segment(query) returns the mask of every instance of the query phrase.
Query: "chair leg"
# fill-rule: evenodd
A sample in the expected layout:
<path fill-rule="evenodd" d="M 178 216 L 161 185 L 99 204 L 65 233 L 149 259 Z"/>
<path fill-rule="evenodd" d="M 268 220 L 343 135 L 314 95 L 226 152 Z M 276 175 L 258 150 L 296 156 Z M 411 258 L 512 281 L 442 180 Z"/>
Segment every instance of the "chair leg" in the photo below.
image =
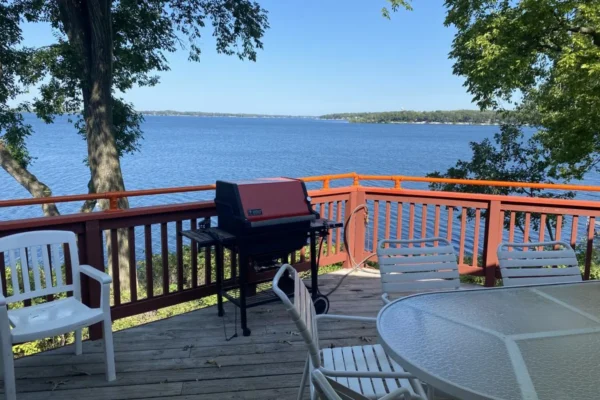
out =
<path fill-rule="evenodd" d="M 14 358 L 12 350 L 12 344 L 8 341 L 2 340 L 2 365 L 4 382 L 5 400 L 17 400 L 16 391 L 15 373 L 14 366 Z"/>
<path fill-rule="evenodd" d="M 305 363 L 305 366 L 302 377 L 299 391 L 297 399 L 302 400 L 303 398 L 304 392 L 308 378 L 309 372 L 310 360 L 308 356 Z"/>
<path fill-rule="evenodd" d="M 75 354 L 77 355 L 81 355 L 82 353 L 82 329 L 77 329 L 75 332 Z"/>
<path fill-rule="evenodd" d="M 105 369 L 106 377 L 107 381 L 114 381 L 116 378 L 116 374 L 114 358 L 114 350 L 112 330 L 112 324 L 109 316 L 103 322 L 103 337 L 104 345 L 105 365 Z"/>

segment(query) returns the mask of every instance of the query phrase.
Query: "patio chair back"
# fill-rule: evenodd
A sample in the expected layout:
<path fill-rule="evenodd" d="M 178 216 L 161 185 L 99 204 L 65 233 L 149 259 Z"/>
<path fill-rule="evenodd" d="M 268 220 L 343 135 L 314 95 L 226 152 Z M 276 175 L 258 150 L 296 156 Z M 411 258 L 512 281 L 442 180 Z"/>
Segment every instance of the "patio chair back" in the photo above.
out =
<path fill-rule="evenodd" d="M 319 350 L 316 314 L 310 293 L 297 272 L 291 265 L 285 264 L 278 271 L 273 280 L 273 290 L 285 305 L 286 310 L 296 325 L 297 329 L 307 345 L 313 368 L 319 368 L 321 364 Z M 287 294 L 282 291 L 279 286 L 279 282 L 287 270 L 294 283 L 294 299 L 293 304 Z"/>
<path fill-rule="evenodd" d="M 9 303 L 17 302 L 44 296 L 67 292 L 72 292 L 75 299 L 80 299 L 79 266 L 79 259 L 76 238 L 74 232 L 62 231 L 35 231 L 12 235 L 0 239 L 0 267 L 3 271 L 0 275 L 4 295 Z M 67 259 L 71 267 L 71 271 L 66 271 Z"/>
<path fill-rule="evenodd" d="M 561 241 L 526 243 L 501 243 L 498 248 L 498 258 L 504 286 L 512 286 L 538 284 L 555 283 L 581 282 L 582 278 L 575 252 L 568 243 Z"/>
<path fill-rule="evenodd" d="M 437 237 L 433 238 L 410 240 L 383 240 L 379 242 L 377 249 L 378 261 L 381 275 L 382 289 L 384 293 L 394 293 L 431 290 L 445 290 L 458 289 L 460 285 L 460 277 L 454 249 L 450 242 L 445 239 Z"/>
<path fill-rule="evenodd" d="M 314 370 L 311 375 L 315 390 L 321 400 L 368 400 L 368 398 L 340 384 L 334 380 L 326 377 L 320 370 Z"/>

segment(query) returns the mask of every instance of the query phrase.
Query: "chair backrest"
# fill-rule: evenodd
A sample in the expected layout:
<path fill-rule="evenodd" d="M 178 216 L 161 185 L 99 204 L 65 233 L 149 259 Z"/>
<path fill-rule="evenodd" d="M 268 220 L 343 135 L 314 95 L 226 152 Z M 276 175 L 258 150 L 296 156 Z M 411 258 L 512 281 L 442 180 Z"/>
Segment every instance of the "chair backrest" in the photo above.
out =
<path fill-rule="evenodd" d="M 273 290 L 284 304 L 288 313 L 291 317 L 304 340 L 307 345 L 313 368 L 318 368 L 321 366 L 318 340 L 318 333 L 315 309 L 310 294 L 296 270 L 290 264 L 285 264 L 278 271 L 273 280 Z M 293 304 L 287 293 L 281 289 L 279 284 L 281 279 L 285 276 L 287 271 L 294 284 Z"/>
<path fill-rule="evenodd" d="M 79 268 L 79 261 L 76 238 L 74 232 L 46 230 L 48 231 L 35 231 L 11 235 L 0 239 L 0 267 L 10 274 L 10 280 L 6 274 L 7 282 L 2 282 L 2 287 L 12 288 L 12 294 L 3 293 L 9 303 L 21 301 L 38 297 L 72 291 L 75 298 L 80 299 Z M 71 285 L 66 282 L 66 272 L 62 272 L 66 266 L 67 262 L 71 265 Z"/>
<path fill-rule="evenodd" d="M 346 387 L 327 377 L 320 371 L 315 369 L 311 374 L 311 378 L 316 392 L 321 400 L 368 400 L 368 398 Z"/>
<path fill-rule="evenodd" d="M 428 238 L 412 240 L 383 240 L 379 242 L 377 249 L 378 261 L 381 275 L 382 289 L 384 293 L 396 293 L 416 291 L 458 289 L 460 285 L 460 277 L 454 249 L 450 242 L 442 238 Z"/>
<path fill-rule="evenodd" d="M 527 243 L 501 243 L 498 248 L 498 258 L 504 286 L 512 286 L 538 284 L 555 283 L 581 282 L 582 278 L 575 252 L 568 243 L 559 241 L 551 242 Z"/>

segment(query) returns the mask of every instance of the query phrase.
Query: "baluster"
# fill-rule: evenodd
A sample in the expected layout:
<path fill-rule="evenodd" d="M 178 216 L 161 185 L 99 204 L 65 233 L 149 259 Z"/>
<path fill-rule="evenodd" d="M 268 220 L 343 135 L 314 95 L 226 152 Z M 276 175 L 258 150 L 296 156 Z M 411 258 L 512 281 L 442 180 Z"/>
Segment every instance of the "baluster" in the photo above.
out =
<path fill-rule="evenodd" d="M 575 248 L 577 244 L 578 227 L 579 221 L 579 217 L 577 216 L 573 216 L 572 221 L 570 243 L 573 248 Z"/>
<path fill-rule="evenodd" d="M 162 277 L 163 295 L 169 294 L 169 281 L 168 248 L 167 223 L 161 223 L 161 250 L 162 272 Z"/>
<path fill-rule="evenodd" d="M 182 291 L 184 286 L 183 256 L 183 244 L 181 232 L 182 230 L 182 221 L 178 220 L 180 221 L 176 221 L 176 245 L 177 279 L 177 285 L 178 291 Z"/>
<path fill-rule="evenodd" d="M 478 266 L 479 242 L 480 228 L 480 224 L 481 210 L 477 207 L 475 217 L 474 238 L 472 256 L 472 261 L 471 265 L 474 267 Z"/>
<path fill-rule="evenodd" d="M 338 254 L 340 253 L 341 231 L 343 230 L 339 228 L 334 231 L 336 231 L 335 248 L 335 253 Z M 336 205 L 336 222 L 342 221 L 341 211 L 342 209 L 342 202 L 338 201 Z M 294 251 L 294 255 L 295 257 L 295 253 Z"/>
<path fill-rule="evenodd" d="M 153 289 L 153 261 L 152 238 L 152 225 L 144 225 L 145 247 L 145 254 L 146 286 L 147 298 L 151 298 L 154 296 Z"/>
<path fill-rule="evenodd" d="M 198 285 L 198 247 L 196 241 L 192 240 L 190 244 L 191 269 L 191 281 L 192 279 L 191 286 L 192 288 L 196 288 Z M 197 219 L 190 219 L 190 228 L 193 230 L 197 228 Z"/>
<path fill-rule="evenodd" d="M 137 302 L 137 271 L 135 247 L 135 227 L 129 227 L 128 230 L 129 254 L 129 271 L 130 289 L 131 302 Z"/>
<path fill-rule="evenodd" d="M 427 236 L 427 222 L 428 205 L 426 204 L 422 204 L 421 226 L 421 239 L 425 239 Z M 421 243 L 421 247 L 425 247 L 425 243 Z"/>
<path fill-rule="evenodd" d="M 397 206 L 397 219 L 396 224 L 397 222 L 396 231 L 396 237 L 397 241 L 402 239 L 402 230 L 403 224 L 402 219 L 403 207 L 403 203 L 398 201 Z"/>
<path fill-rule="evenodd" d="M 459 265 L 462 265 L 464 262 L 464 256 L 466 236 L 467 209 L 466 207 L 462 207 L 461 214 L 461 222 L 460 235 L 459 258 Z"/>
<path fill-rule="evenodd" d="M 373 219 L 374 223 L 373 228 L 373 235 L 372 252 L 376 252 L 378 244 L 378 235 L 379 213 L 379 201 L 375 199 L 374 204 L 374 212 Z"/>
<path fill-rule="evenodd" d="M 111 253 L 111 262 L 113 282 L 113 300 L 115 307 L 121 304 L 120 277 L 119 262 L 119 258 L 118 237 L 116 229 L 110 229 Z"/>
<path fill-rule="evenodd" d="M 593 254 L 593 245 L 595 230 L 595 217 L 589 217 L 588 225 L 587 240 L 586 257 L 585 262 L 584 275 L 583 280 L 589 280 L 590 276 L 592 258 Z"/>

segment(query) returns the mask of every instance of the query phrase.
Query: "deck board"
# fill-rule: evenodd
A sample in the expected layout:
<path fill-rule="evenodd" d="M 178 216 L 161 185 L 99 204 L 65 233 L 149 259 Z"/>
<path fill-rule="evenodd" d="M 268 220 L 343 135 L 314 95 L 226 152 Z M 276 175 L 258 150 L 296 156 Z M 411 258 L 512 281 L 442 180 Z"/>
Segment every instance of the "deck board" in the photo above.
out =
<path fill-rule="evenodd" d="M 295 399 L 300 381 L 306 355 L 304 344 L 280 303 L 273 303 L 248 310 L 248 321 L 253 334 L 249 337 L 238 337 L 226 342 L 223 326 L 223 319 L 218 317 L 214 307 L 208 308 L 114 333 L 117 381 L 109 383 L 104 380 L 101 342 L 84 342 L 84 354 L 76 357 L 71 346 L 16 360 L 17 387 L 20 400 L 83 398 L 87 400 L 102 399 L 170 399 L 174 400 L 195 399 Z M 379 276 L 358 272 L 349 276 L 332 296 L 330 313 L 375 316 L 381 307 Z M 327 322 L 320 327 L 320 347 L 358 345 L 377 340 L 375 326 L 363 323 Z M 327 293 L 346 271 L 338 271 L 320 277 L 321 292 Z M 227 304 L 225 319 L 228 336 L 234 332 L 232 304 Z"/>

